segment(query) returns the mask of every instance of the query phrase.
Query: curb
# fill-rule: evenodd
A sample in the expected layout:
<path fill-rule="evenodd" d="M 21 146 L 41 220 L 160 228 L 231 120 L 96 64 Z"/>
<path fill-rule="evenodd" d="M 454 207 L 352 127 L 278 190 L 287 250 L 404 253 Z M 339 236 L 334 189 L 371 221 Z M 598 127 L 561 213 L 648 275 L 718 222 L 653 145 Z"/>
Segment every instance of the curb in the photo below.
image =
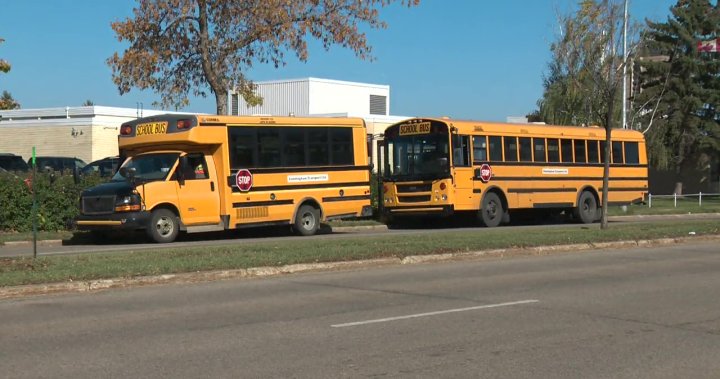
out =
<path fill-rule="evenodd" d="M 117 278 L 111 279 L 0 287 L 0 300 L 31 296 L 72 293 L 93 292 L 104 290 L 156 285 L 203 283 L 223 280 L 270 277 L 311 272 L 357 269 L 381 266 L 420 264 L 426 263 L 524 256 L 544 256 L 556 253 L 581 253 L 589 250 L 619 248 L 648 247 L 696 241 L 707 241 L 720 240 L 720 235 L 690 237 L 666 238 L 648 240 L 635 240 L 542 246 L 523 248 L 494 249 L 440 254 L 406 256 L 402 258 L 397 257 L 352 261 L 286 265 L 275 267 L 260 267 L 244 269 L 207 271 L 126 278 Z"/>

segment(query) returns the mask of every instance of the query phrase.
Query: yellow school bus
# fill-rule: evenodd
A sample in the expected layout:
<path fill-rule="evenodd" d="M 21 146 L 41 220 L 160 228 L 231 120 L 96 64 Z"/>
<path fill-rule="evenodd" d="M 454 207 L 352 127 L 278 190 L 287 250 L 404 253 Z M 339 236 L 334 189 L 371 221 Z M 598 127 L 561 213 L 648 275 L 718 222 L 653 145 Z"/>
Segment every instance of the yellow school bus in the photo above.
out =
<path fill-rule="evenodd" d="M 422 216 L 447 216 L 459 213 L 474 213 L 485 226 L 493 227 L 508 221 L 512 211 L 541 211 L 546 214 L 565 213 L 584 223 L 591 223 L 599 218 L 602 197 L 605 144 L 605 128 L 502 123 L 423 118 L 414 118 L 392 125 L 384 132 L 382 214 L 390 225 Z M 645 141 L 643 135 L 637 131 L 616 129 L 611 132 L 611 163 L 608 190 L 608 205 L 641 202 L 648 192 L 648 171 Z"/>
<path fill-rule="evenodd" d="M 320 223 L 332 219 L 371 215 L 368 158 L 364 120 L 356 118 L 323 118 L 181 115 L 176 114 L 142 118 L 123 124 L 120 129 L 119 146 L 122 165 L 110 182 L 85 190 L 81 195 L 80 214 L 76 220 L 77 229 L 95 231 L 99 234 L 112 229 L 145 230 L 152 240 L 162 243 L 174 241 L 180 231 L 191 233 L 260 226 L 290 224 L 299 235 L 312 235 L 318 230 Z"/>

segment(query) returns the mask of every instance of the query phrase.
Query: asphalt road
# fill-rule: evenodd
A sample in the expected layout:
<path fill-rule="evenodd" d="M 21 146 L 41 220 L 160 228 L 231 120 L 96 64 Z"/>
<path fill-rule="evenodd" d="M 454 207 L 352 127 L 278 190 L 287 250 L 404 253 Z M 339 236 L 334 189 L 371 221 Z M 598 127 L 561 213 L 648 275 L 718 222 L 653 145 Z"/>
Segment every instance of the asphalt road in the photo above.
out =
<path fill-rule="evenodd" d="M 337 228 L 333 231 L 325 227 L 320 234 L 309 237 L 301 237 L 293 235 L 289 228 L 270 228 L 244 229 L 222 233 L 205 233 L 185 235 L 177 242 L 162 245 L 147 242 L 143 235 L 119 236 L 114 240 L 109 240 L 101 244 L 71 241 L 37 244 L 38 256 L 86 253 L 149 250 L 156 249 L 160 247 L 191 247 L 214 246 L 263 241 L 275 238 L 280 238 L 284 240 L 303 239 L 339 239 L 364 235 L 370 236 L 391 233 L 398 236 L 403 235 L 411 236 L 414 234 L 443 233 L 448 230 L 459 231 L 467 230 L 480 231 L 488 229 L 475 226 L 467 227 L 465 223 L 460 222 L 455 224 L 439 226 L 435 223 L 422 225 L 416 228 L 389 230 L 381 225 L 377 227 Z M 617 216 L 608 218 L 611 223 L 625 223 L 670 220 L 707 220 L 720 221 L 720 214 L 692 214 L 686 215 L 626 216 Z M 0 245 L 0 257 L 33 256 L 33 249 L 31 243 L 19 244 L 13 244 L 4 246 Z M 525 229 L 530 228 L 575 227 L 587 227 L 587 224 L 561 223 L 527 224 L 515 224 L 501 228 L 514 228 L 520 232 Z"/>
<path fill-rule="evenodd" d="M 720 274 L 720 251 L 712 242 L 655 248 L 612 250 L 548 256 L 376 268 L 365 270 L 297 275 L 261 279 L 127 289 L 94 293 L 0 301 L 0 373 L 7 378 L 101 378 L 158 377 L 256 378 L 265 377 L 334 378 L 353 377 L 514 378 L 717 378 L 720 373 Z"/>

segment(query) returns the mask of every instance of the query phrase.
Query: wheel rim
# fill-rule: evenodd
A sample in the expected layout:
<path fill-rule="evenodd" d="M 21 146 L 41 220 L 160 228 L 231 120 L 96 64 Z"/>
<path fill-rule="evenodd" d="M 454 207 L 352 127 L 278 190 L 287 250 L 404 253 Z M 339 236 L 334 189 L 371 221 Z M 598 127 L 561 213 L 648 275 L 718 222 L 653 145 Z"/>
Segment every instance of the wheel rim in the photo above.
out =
<path fill-rule="evenodd" d="M 303 228 L 307 230 L 311 230 L 315 227 L 315 223 L 316 223 L 314 215 L 310 212 L 305 212 L 302 216 L 301 220 Z"/>
<path fill-rule="evenodd" d="M 159 235 L 165 237 L 172 234 L 174 230 L 174 225 L 173 221 L 170 217 L 164 216 L 158 219 L 156 223 L 155 227 Z"/>
<path fill-rule="evenodd" d="M 488 219 L 491 220 L 495 219 L 497 216 L 497 203 L 494 201 L 489 201 L 486 207 L 485 208 L 485 212 Z"/>

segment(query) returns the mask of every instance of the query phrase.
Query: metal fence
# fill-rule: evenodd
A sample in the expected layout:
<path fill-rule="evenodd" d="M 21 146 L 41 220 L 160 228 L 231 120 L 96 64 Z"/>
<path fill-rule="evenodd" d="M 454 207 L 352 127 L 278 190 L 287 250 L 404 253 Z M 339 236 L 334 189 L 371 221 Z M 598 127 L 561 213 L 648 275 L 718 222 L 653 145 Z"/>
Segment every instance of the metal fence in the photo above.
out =
<path fill-rule="evenodd" d="M 653 208 L 653 201 L 664 200 L 672 200 L 673 206 L 677 208 L 679 203 L 682 204 L 696 203 L 698 207 L 702 207 L 704 201 L 716 204 L 720 201 L 720 193 L 704 193 L 700 192 L 696 194 L 684 194 L 680 195 L 676 194 L 668 195 L 658 195 L 648 194 L 648 201 L 647 203 L 649 208 Z"/>

